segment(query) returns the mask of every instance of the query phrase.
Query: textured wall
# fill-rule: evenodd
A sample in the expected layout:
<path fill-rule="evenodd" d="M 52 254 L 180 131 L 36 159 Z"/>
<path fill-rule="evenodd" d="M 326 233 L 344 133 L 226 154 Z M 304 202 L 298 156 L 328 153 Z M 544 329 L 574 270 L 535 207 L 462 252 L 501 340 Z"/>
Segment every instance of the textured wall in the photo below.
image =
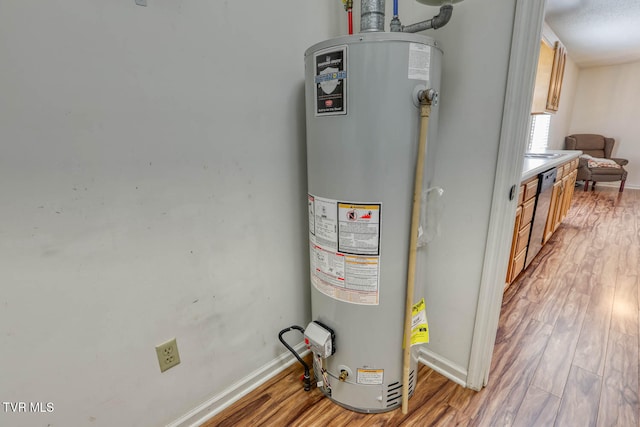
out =
<path fill-rule="evenodd" d="M 580 71 L 574 103 L 570 129 L 570 133 L 593 133 L 602 134 L 616 139 L 613 155 L 618 157 L 629 159 L 629 165 L 625 167 L 628 172 L 627 187 L 640 188 L 640 127 L 638 119 L 640 115 L 640 61 L 625 64 L 584 69 Z"/>
<path fill-rule="evenodd" d="M 287 1 L 265 2 L 148 0 L 148 7 L 137 7 L 133 1 L 66 1 L 0 2 L 0 194 L 3 202 L 0 211 L 0 331 L 0 401 L 53 402 L 53 414 L 9 414 L 0 408 L 0 425 L 25 426 L 147 426 L 164 424 L 236 382 L 284 352 L 276 334 L 283 326 L 309 321 L 305 145 L 303 89 L 303 51 L 311 44 L 336 34 L 343 12 L 340 2 L 314 2 L 293 6 Z M 154 346 L 176 336 L 183 363 L 163 374 L 159 373 Z"/>

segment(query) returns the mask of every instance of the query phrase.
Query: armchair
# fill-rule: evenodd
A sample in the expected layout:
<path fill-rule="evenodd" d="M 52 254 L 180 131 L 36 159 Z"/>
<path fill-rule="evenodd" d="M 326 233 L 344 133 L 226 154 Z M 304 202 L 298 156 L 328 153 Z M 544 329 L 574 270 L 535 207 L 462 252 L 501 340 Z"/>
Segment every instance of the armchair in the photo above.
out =
<path fill-rule="evenodd" d="M 580 157 L 579 161 L 577 179 L 585 182 L 584 187 L 584 191 L 588 190 L 589 182 L 592 181 L 592 190 L 595 189 L 596 182 L 610 182 L 621 181 L 619 192 L 623 192 L 627 175 L 627 171 L 622 167 L 628 163 L 627 159 L 611 158 L 612 151 L 615 141 L 614 139 L 595 134 L 575 134 L 565 137 L 565 148 L 569 150 L 581 150 L 585 154 L 595 158 L 590 161 L 589 159 Z M 607 163 L 597 164 L 598 159 L 608 159 L 614 161 Z"/>

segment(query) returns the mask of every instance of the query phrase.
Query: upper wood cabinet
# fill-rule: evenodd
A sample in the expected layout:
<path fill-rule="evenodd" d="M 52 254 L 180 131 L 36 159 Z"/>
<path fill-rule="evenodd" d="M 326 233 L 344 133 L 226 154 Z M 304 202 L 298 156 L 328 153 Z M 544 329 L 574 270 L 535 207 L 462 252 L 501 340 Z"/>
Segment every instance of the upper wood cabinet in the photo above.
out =
<path fill-rule="evenodd" d="M 566 58 L 566 53 L 564 48 L 560 42 L 556 42 L 553 47 L 549 46 L 545 41 L 542 41 L 540 51 L 532 107 L 532 114 L 555 113 L 558 109 L 559 105 Z"/>

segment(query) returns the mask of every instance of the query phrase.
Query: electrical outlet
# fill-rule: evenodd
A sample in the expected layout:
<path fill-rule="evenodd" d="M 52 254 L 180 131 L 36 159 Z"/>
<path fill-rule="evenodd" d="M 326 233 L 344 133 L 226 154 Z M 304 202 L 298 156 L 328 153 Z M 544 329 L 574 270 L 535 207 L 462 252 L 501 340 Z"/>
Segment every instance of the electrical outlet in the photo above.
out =
<path fill-rule="evenodd" d="M 161 373 L 171 368 L 180 363 L 180 358 L 178 350 L 177 345 L 176 339 L 175 338 L 157 346 L 156 345 L 156 350 Z"/>

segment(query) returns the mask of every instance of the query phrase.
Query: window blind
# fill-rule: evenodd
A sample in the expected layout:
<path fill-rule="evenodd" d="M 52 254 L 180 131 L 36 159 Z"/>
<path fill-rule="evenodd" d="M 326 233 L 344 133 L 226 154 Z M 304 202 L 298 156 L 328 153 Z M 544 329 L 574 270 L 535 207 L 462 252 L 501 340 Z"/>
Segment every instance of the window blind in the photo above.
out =
<path fill-rule="evenodd" d="M 551 115 L 543 114 L 532 115 L 532 121 L 527 152 L 540 152 L 546 150 L 548 146 L 549 131 Z"/>

